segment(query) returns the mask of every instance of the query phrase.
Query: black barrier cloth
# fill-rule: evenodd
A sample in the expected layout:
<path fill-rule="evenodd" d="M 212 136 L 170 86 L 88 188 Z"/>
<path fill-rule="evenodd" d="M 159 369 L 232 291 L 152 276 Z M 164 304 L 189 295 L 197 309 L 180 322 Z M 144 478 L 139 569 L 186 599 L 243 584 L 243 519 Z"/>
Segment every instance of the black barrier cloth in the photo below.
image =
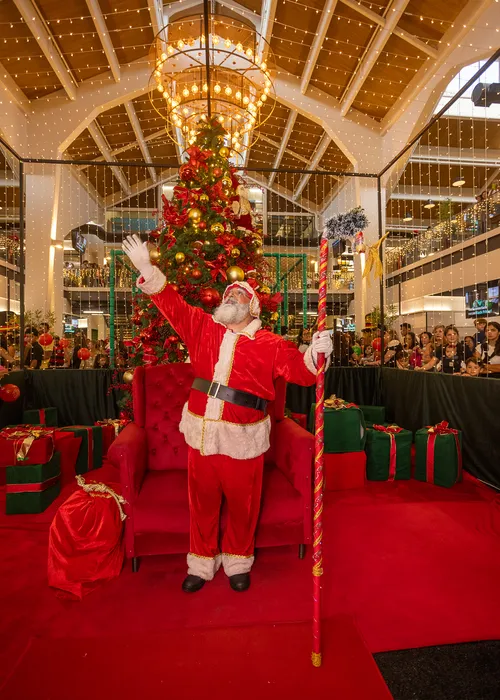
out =
<path fill-rule="evenodd" d="M 325 399 L 334 394 L 339 398 L 361 405 L 380 405 L 381 400 L 380 381 L 380 369 L 375 367 L 357 368 L 340 368 L 332 367 L 325 374 Z M 287 407 L 294 413 L 302 413 L 309 416 L 311 406 L 315 401 L 315 386 L 309 387 L 303 387 L 289 383 L 287 390 Z"/>
<path fill-rule="evenodd" d="M 59 370 L 37 370 L 25 372 L 25 408 L 36 408 L 57 407 L 58 413 L 58 422 L 60 426 L 71 425 L 93 425 L 95 421 L 100 420 L 119 417 L 119 410 L 117 402 L 121 393 L 114 390 L 109 391 L 113 380 L 114 370 L 80 370 L 63 369 Z"/>
<path fill-rule="evenodd" d="M 395 422 L 402 427 L 414 431 L 420 428 L 445 420 L 450 423 L 450 427 L 461 430 L 463 434 L 463 463 L 465 468 L 476 477 L 500 488 L 500 441 L 498 437 L 500 430 L 500 380 L 481 378 L 474 378 L 422 372 L 405 371 L 387 368 L 382 368 L 382 394 L 387 413 L 387 419 Z"/>

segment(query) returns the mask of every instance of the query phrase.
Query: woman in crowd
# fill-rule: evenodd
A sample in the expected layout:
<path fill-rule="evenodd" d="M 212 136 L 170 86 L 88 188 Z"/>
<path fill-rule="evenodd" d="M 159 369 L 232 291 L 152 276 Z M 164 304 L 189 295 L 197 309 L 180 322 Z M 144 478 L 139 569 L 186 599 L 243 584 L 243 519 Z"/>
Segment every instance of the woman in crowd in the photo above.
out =
<path fill-rule="evenodd" d="M 105 353 L 100 353 L 95 356 L 94 365 L 94 369 L 107 369 L 110 367 L 109 360 L 109 356 Z"/>
<path fill-rule="evenodd" d="M 439 324 L 434 327 L 433 332 L 433 342 L 436 352 L 438 347 L 442 346 L 444 343 L 444 339 L 445 327 L 443 324 Z"/>
<path fill-rule="evenodd" d="M 483 367 L 480 374 L 494 374 L 500 377 L 500 324 L 497 322 L 488 322 L 486 329 L 486 342 L 477 345 L 475 356 L 483 363 Z"/>
<path fill-rule="evenodd" d="M 403 348 L 398 338 L 397 334 L 394 330 L 390 329 L 384 333 L 384 343 L 385 347 L 384 360 L 384 365 L 390 367 L 396 367 L 396 356 Z"/>
<path fill-rule="evenodd" d="M 476 348 L 476 344 L 474 341 L 474 337 L 470 335 L 464 336 L 464 348 L 465 360 L 466 360 L 473 356 L 475 352 Z"/>
<path fill-rule="evenodd" d="M 427 331 L 423 331 L 419 336 L 419 345 L 421 349 L 430 344 L 432 344 L 433 339 L 431 333 Z"/>
<path fill-rule="evenodd" d="M 444 330 L 444 344 L 436 347 L 434 359 L 437 371 L 454 374 L 459 372 L 463 365 L 465 357 L 464 346 L 459 337 L 458 329 L 453 325 L 448 325 Z"/>
<path fill-rule="evenodd" d="M 12 368 L 15 362 L 15 356 L 9 352 L 6 336 L 2 334 L 0 337 L 0 366 L 8 368 Z"/>
<path fill-rule="evenodd" d="M 297 343 L 297 348 L 301 353 L 305 353 L 309 346 L 312 338 L 312 334 L 310 329 L 301 327 L 298 334 Z"/>

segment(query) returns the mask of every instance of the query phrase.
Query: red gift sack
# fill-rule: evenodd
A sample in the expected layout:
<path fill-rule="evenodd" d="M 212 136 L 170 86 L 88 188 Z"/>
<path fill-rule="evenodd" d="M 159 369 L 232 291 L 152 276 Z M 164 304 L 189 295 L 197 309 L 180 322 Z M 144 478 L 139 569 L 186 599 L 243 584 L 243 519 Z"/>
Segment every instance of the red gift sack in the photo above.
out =
<path fill-rule="evenodd" d="M 324 454 L 324 469 L 325 491 L 338 491 L 365 487 L 366 457 L 366 452 L 337 453 L 330 453 Z"/>
<path fill-rule="evenodd" d="M 126 501 L 112 488 L 102 483 L 92 482 L 86 483 L 82 476 L 77 476 L 77 482 L 82 488 L 73 493 L 59 508 L 50 527 L 48 561 L 48 581 L 50 586 L 58 590 L 59 595 L 79 600 L 103 583 L 116 577 L 121 573 L 124 557 L 123 524 L 125 517 L 122 506 Z"/>

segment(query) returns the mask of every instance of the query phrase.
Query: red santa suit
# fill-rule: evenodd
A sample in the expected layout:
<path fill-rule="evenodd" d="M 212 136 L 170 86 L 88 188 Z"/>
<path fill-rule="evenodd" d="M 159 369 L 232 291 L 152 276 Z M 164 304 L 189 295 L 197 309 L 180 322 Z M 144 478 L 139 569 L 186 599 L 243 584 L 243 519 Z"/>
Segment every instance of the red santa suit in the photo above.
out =
<path fill-rule="evenodd" d="M 189 447 L 188 478 L 190 517 L 190 551 L 188 555 L 188 573 L 210 581 L 222 563 L 227 576 L 249 572 L 253 562 L 255 532 L 260 506 L 264 454 L 269 447 L 270 418 L 262 411 L 237 405 L 192 388 L 181 418 L 180 428 Z M 196 377 L 249 393 L 269 401 L 274 400 L 274 382 L 280 376 L 293 383 L 308 386 L 315 382 L 316 372 L 310 347 L 304 355 L 280 337 L 261 328 L 259 301 L 252 288 L 247 283 L 236 283 L 252 295 L 249 312 L 255 317 L 241 332 L 233 332 L 199 308 L 191 306 L 168 284 L 162 272 L 156 266 L 147 280 L 139 279 L 138 286 L 145 293 L 151 295 L 152 300 L 186 344 Z M 226 531 L 219 543 L 219 521 L 222 496 L 227 500 L 228 519 Z"/>

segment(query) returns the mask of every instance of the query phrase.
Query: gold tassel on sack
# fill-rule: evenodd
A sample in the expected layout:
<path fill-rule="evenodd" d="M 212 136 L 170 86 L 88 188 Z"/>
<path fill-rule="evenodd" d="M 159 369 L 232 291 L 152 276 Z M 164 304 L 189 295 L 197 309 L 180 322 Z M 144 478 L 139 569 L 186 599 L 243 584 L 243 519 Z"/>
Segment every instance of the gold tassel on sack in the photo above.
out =
<path fill-rule="evenodd" d="M 92 493 L 106 495 L 114 499 L 119 509 L 121 521 L 125 520 L 127 516 L 122 509 L 122 504 L 127 504 L 127 501 L 120 495 L 115 492 L 115 491 L 105 484 L 100 482 L 86 483 L 84 479 L 81 475 L 77 475 L 75 478 L 79 486 L 83 488 L 84 491 L 92 495 Z"/>
<path fill-rule="evenodd" d="M 375 280 L 380 279 L 383 274 L 383 269 L 380 257 L 380 249 L 383 242 L 388 236 L 390 232 L 388 232 L 378 240 L 375 244 L 367 246 L 365 266 L 362 277 L 363 279 L 367 278 L 370 284 L 370 272 L 373 270 Z"/>

